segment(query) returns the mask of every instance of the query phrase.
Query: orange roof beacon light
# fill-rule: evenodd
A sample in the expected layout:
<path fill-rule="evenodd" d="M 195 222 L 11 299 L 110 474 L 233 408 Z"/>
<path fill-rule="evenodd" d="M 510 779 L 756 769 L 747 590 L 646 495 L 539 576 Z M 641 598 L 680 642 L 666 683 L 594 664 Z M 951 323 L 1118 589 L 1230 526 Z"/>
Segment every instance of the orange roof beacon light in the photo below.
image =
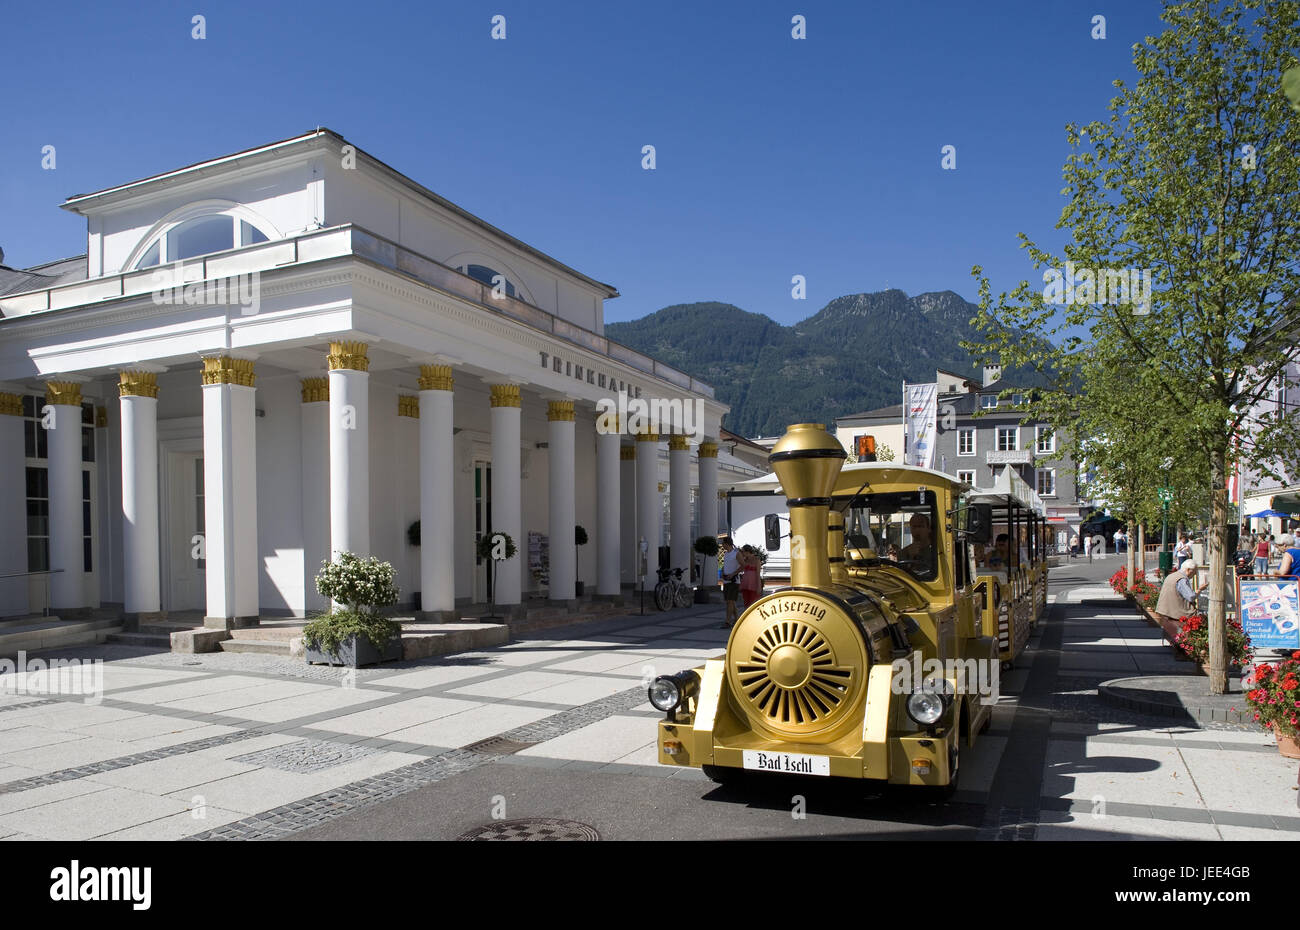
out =
<path fill-rule="evenodd" d="M 856 437 L 856 456 L 858 462 L 872 462 L 876 461 L 876 445 L 874 436 L 870 435 Z"/>

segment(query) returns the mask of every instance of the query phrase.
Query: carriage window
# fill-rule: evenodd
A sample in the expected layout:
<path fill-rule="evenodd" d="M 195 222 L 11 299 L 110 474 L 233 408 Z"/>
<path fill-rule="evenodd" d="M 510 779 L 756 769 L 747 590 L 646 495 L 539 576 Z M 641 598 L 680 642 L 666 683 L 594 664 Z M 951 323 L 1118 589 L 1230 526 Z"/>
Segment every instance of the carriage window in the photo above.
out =
<path fill-rule="evenodd" d="M 935 495 L 930 491 L 860 494 L 845 513 L 846 545 L 851 548 L 872 549 L 882 561 L 891 561 L 920 580 L 932 580 L 937 577 L 938 535 L 942 528 L 935 506 Z M 843 506 L 843 502 L 836 502 L 837 509 Z"/>

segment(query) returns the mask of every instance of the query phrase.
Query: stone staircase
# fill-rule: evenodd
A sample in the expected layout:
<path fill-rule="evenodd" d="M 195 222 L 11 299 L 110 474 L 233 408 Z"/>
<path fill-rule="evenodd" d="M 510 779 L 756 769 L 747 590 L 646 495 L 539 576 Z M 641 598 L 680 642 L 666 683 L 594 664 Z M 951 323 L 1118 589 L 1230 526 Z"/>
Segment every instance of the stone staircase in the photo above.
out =
<path fill-rule="evenodd" d="M 34 615 L 0 619 L 0 657 L 15 658 L 20 651 L 30 653 L 105 642 L 110 636 L 119 633 L 122 627 L 121 616 L 117 611 L 95 609 L 82 616 L 68 618 Z"/>
<path fill-rule="evenodd" d="M 154 648 L 160 651 L 171 651 L 171 633 L 181 631 L 187 631 L 197 628 L 195 623 L 182 620 L 155 620 L 140 625 L 137 631 L 113 633 L 106 638 L 106 642 L 148 648 Z"/>
<path fill-rule="evenodd" d="M 291 656 L 291 640 L 302 636 L 304 622 L 290 623 L 268 623 L 264 620 L 262 626 L 243 628 L 236 628 L 229 631 L 231 637 L 218 645 L 223 652 Z"/>

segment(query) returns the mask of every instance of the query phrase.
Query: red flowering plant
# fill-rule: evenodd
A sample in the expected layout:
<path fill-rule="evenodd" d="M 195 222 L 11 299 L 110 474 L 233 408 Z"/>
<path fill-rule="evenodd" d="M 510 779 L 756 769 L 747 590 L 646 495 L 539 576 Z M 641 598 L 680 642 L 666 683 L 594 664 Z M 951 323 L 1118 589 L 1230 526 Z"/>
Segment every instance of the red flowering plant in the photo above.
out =
<path fill-rule="evenodd" d="M 1160 589 L 1145 579 L 1144 575 L 1139 575 L 1132 585 L 1130 591 L 1138 602 L 1149 608 L 1153 608 L 1159 600 Z"/>
<path fill-rule="evenodd" d="M 1127 567 L 1121 567 L 1117 572 L 1110 577 L 1109 584 L 1116 593 L 1121 595 L 1127 592 L 1128 588 L 1127 577 Z"/>
<path fill-rule="evenodd" d="M 1261 663 L 1256 665 L 1243 680 L 1247 701 L 1255 710 L 1254 719 L 1262 724 L 1266 730 L 1293 738 L 1300 738 L 1300 650 L 1296 650 L 1289 658 L 1276 663 Z"/>
<path fill-rule="evenodd" d="M 1208 622 L 1204 616 L 1197 614 L 1179 617 L 1180 630 L 1175 640 L 1176 645 L 1192 659 L 1202 664 L 1209 663 Z M 1243 666 L 1250 655 L 1250 640 L 1238 621 L 1228 618 L 1227 622 L 1225 644 L 1229 665 Z"/>

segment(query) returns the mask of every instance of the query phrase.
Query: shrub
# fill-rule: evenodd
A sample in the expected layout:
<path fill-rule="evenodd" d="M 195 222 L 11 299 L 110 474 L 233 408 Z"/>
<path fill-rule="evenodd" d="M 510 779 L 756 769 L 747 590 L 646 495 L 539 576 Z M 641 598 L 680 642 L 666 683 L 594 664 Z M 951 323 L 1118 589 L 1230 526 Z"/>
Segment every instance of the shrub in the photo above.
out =
<path fill-rule="evenodd" d="M 1121 567 L 1117 572 L 1110 577 L 1109 583 L 1113 590 L 1118 594 L 1124 594 L 1128 590 L 1127 571 L 1127 567 Z"/>
<path fill-rule="evenodd" d="M 1246 699 L 1255 710 L 1254 719 L 1262 724 L 1267 730 L 1294 738 L 1300 737 L 1300 650 L 1292 653 L 1290 657 L 1275 664 L 1265 663 L 1257 664 L 1243 680 L 1243 687 L 1247 687 Z"/>
<path fill-rule="evenodd" d="M 575 546 L 582 546 L 588 544 L 588 534 L 584 527 L 580 525 L 575 525 Z"/>
<path fill-rule="evenodd" d="M 495 547 L 495 538 L 499 536 L 505 539 L 505 559 L 511 559 L 517 554 L 517 548 L 513 540 L 508 534 L 497 531 L 489 531 L 481 536 L 476 546 L 476 552 L 479 558 L 489 561 L 493 560 L 493 551 Z"/>
<path fill-rule="evenodd" d="M 389 640 L 400 632 L 399 624 L 378 615 L 378 609 L 398 603 L 399 590 L 395 583 L 395 571 L 392 565 L 372 557 L 363 559 L 350 552 L 342 552 L 335 562 L 325 561 L 316 578 L 316 589 L 324 596 L 344 606 L 319 617 L 303 628 L 304 638 L 326 652 L 336 652 L 341 642 L 352 635 L 365 636 L 377 650 L 382 651 Z"/>
<path fill-rule="evenodd" d="M 716 556 L 720 549 L 719 543 L 715 537 L 706 535 L 696 539 L 692 547 L 696 553 L 709 557 Z"/>
<path fill-rule="evenodd" d="M 1195 614 L 1178 618 L 1181 630 L 1177 635 L 1175 642 L 1189 657 L 1200 663 L 1209 662 L 1208 623 L 1205 617 Z M 1232 664 L 1240 665 L 1245 663 L 1250 654 L 1250 639 L 1236 620 L 1229 619 L 1227 623 L 1225 643 L 1228 661 Z"/>
<path fill-rule="evenodd" d="M 1153 610 L 1158 601 L 1160 589 L 1145 579 L 1145 573 L 1138 573 L 1129 590 L 1134 599 L 1148 608 Z"/>

